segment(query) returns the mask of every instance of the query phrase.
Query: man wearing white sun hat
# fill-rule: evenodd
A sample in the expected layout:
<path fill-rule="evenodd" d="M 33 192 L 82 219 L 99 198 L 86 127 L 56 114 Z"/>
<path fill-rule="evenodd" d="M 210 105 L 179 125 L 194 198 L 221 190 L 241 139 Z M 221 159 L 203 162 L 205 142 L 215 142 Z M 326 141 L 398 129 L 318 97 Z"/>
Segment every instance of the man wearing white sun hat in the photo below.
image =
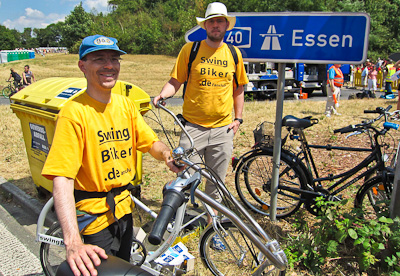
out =
<path fill-rule="evenodd" d="M 204 18 L 196 18 L 198 25 L 206 31 L 208 37 L 200 42 L 190 42 L 183 46 L 171 74 L 171 79 L 165 84 L 160 93 L 153 101 L 154 106 L 162 98 L 172 97 L 184 83 L 184 91 L 183 116 L 186 122 L 185 128 L 194 139 L 195 147 L 208 166 L 224 181 L 232 152 L 233 148 L 233 138 L 239 127 L 243 123 L 242 114 L 244 102 L 244 85 L 249 82 L 244 67 L 241 52 L 235 47 L 229 46 L 223 41 L 226 31 L 231 30 L 236 22 L 236 17 L 228 15 L 226 6 L 218 1 L 208 5 Z M 213 183 L 207 182 L 205 192 L 217 200 L 222 200 Z M 180 146 L 188 148 L 189 142 L 185 135 L 181 135 Z M 195 155 L 194 162 L 199 161 L 200 157 Z M 231 115 L 234 108 L 234 116 Z M 211 217 L 207 221 L 211 223 Z"/>

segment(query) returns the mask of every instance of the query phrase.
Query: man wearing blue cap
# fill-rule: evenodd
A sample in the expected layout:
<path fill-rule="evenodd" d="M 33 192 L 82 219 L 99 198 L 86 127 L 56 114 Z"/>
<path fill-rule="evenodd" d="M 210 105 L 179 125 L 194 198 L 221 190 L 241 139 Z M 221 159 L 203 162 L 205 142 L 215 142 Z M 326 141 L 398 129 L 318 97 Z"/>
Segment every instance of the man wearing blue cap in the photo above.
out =
<path fill-rule="evenodd" d="M 113 94 L 111 90 L 117 81 L 120 70 L 120 56 L 126 53 L 118 48 L 116 39 L 99 35 L 84 38 L 80 47 L 78 65 L 87 80 L 87 88 L 85 92 L 66 104 L 59 113 L 53 142 L 42 173 L 46 177 L 53 180 L 53 193 L 56 212 L 62 228 L 67 255 L 67 260 L 75 275 L 98 275 L 95 266 L 100 265 L 100 258 L 107 258 L 107 254 L 115 255 L 129 261 L 132 241 L 132 226 L 131 199 L 129 195 L 130 183 L 136 176 L 136 150 L 149 153 L 158 160 L 164 161 L 171 171 L 178 173 L 180 169 L 175 166 L 168 147 L 158 139 L 155 133 L 145 122 L 132 101 L 124 96 Z"/>

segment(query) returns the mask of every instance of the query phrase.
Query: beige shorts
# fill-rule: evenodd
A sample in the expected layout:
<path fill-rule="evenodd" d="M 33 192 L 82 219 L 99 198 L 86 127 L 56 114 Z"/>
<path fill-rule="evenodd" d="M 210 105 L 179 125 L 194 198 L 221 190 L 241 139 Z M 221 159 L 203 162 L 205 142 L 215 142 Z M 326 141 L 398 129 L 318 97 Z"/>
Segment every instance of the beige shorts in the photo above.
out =
<path fill-rule="evenodd" d="M 233 149 L 233 139 L 234 135 L 233 130 L 228 130 L 228 125 L 216 128 L 207 128 L 187 122 L 185 128 L 194 141 L 194 145 L 199 154 L 192 157 L 190 161 L 197 163 L 203 160 L 207 166 L 214 171 L 223 182 L 224 182 L 231 157 Z M 221 202 L 221 198 L 215 186 L 212 182 L 208 181 L 207 180 L 205 188 L 205 193 L 209 195 L 214 199 Z M 185 134 L 181 133 L 180 146 L 186 149 L 189 148 L 189 141 Z"/>

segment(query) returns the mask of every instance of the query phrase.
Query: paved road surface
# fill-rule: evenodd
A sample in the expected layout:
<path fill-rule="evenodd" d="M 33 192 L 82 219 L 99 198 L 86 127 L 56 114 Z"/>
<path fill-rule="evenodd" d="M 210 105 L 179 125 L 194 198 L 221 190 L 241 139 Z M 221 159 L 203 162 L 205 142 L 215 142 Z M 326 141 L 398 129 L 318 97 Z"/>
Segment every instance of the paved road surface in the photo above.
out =
<path fill-rule="evenodd" d="M 39 258 L 39 249 L 40 245 L 34 241 L 35 237 L 34 232 L 36 227 L 34 217 L 28 210 L 22 208 L 11 201 L 10 203 L 2 194 L 0 198 L 0 275 L 7 276 L 17 276 L 21 275 L 28 276 L 40 276 L 44 275 L 42 271 Z"/>
<path fill-rule="evenodd" d="M 341 101 L 342 100 L 347 100 L 349 95 L 360 91 L 353 89 L 342 89 Z M 323 96 L 321 91 L 315 91 L 309 99 L 310 100 L 314 100 L 318 101 L 325 100 L 327 96 Z M 171 104 L 182 104 L 182 98 L 180 97 L 175 97 L 167 101 Z M 9 99 L 3 98 L 5 97 L 0 97 L 0 105 L 6 105 L 10 103 Z M 290 96 L 284 100 L 294 100 L 294 98 Z"/>

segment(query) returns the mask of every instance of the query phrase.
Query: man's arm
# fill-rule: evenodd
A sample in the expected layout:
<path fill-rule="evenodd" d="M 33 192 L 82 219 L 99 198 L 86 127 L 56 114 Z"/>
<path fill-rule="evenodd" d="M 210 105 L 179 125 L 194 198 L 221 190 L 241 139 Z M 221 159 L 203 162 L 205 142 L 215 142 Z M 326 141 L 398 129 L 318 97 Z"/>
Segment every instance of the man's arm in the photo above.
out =
<path fill-rule="evenodd" d="M 105 251 L 100 247 L 83 243 L 80 235 L 76 217 L 75 202 L 73 194 L 74 188 L 74 180 L 69 178 L 57 176 L 53 179 L 53 191 L 54 203 L 57 214 L 57 216 L 62 228 L 64 241 L 66 248 L 66 253 L 67 261 L 74 275 L 78 276 L 82 274 L 83 276 L 92 275 L 98 275 L 95 266 L 99 266 L 101 262 L 99 256 L 104 259 L 108 258 Z"/>
<path fill-rule="evenodd" d="M 25 72 L 22 73 L 23 77 L 23 83 L 24 83 L 28 84 L 26 78 Z"/>
<path fill-rule="evenodd" d="M 149 152 L 154 158 L 160 161 L 164 161 L 171 171 L 175 172 L 176 173 L 181 172 L 183 168 L 175 166 L 174 161 L 171 155 L 171 151 L 163 142 L 159 141 L 158 141 L 154 143 L 149 151 Z"/>
<path fill-rule="evenodd" d="M 168 98 L 174 96 L 181 86 L 183 84 L 174 78 L 171 78 L 164 86 L 161 91 L 160 94 L 153 99 L 153 104 L 156 108 L 157 106 L 157 102 L 162 98 Z"/>
<path fill-rule="evenodd" d="M 242 85 L 240 85 L 233 93 L 234 106 L 235 118 L 239 118 L 242 119 L 242 116 L 244 104 L 244 86 Z M 233 129 L 234 133 L 235 135 L 240 125 L 240 122 L 236 120 L 235 120 L 229 125 L 229 129 Z"/>
<path fill-rule="evenodd" d="M 154 143 L 149 151 L 149 152 L 154 158 L 160 161 L 164 161 L 171 171 L 177 173 L 183 170 L 183 169 L 184 168 L 175 166 L 174 161 L 171 155 L 171 151 L 163 142 L 159 141 L 158 141 Z"/>
<path fill-rule="evenodd" d="M 400 66 L 400 60 L 398 60 L 394 65 L 394 67 L 399 68 Z"/>

